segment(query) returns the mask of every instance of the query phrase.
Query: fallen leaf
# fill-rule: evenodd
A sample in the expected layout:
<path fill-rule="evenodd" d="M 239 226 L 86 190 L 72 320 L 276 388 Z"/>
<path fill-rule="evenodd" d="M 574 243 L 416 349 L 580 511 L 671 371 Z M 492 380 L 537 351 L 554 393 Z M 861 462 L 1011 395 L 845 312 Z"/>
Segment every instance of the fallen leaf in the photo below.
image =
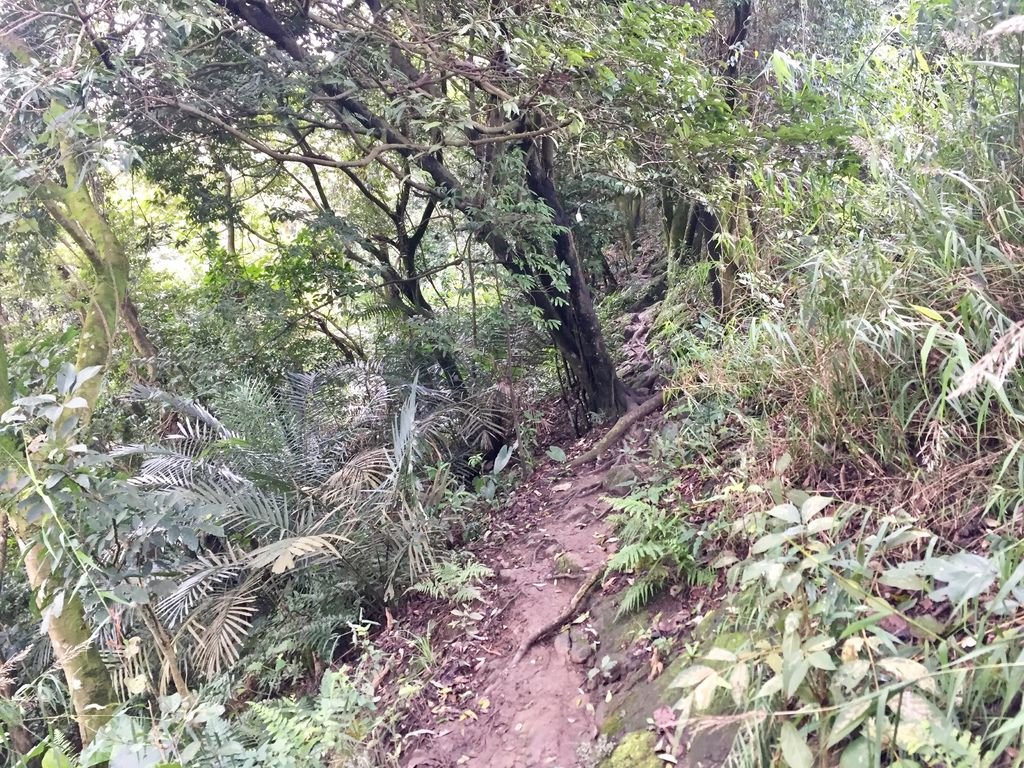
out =
<path fill-rule="evenodd" d="M 674 712 L 672 708 L 667 706 L 662 706 L 655 710 L 652 715 L 652 719 L 656 727 L 660 730 L 667 731 L 674 728 L 677 724 L 677 720 Z"/>
<path fill-rule="evenodd" d="M 148 682 L 146 674 L 141 674 L 126 680 L 125 685 L 130 694 L 137 695 L 146 691 L 148 687 Z"/>

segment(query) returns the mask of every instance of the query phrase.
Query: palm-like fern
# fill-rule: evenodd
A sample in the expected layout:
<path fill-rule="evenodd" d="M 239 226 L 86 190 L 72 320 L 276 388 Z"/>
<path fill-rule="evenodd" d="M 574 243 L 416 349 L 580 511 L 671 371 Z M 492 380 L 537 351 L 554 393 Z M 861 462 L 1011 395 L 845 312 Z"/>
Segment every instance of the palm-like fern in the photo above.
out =
<path fill-rule="evenodd" d="M 156 389 L 136 387 L 134 398 L 159 403 L 170 415 L 171 426 L 156 444 L 124 446 L 115 455 L 139 463 L 132 482 L 149 499 L 172 512 L 181 525 L 217 532 L 200 540 L 197 551 L 179 553 L 177 586 L 156 607 L 161 620 L 174 631 L 185 663 L 209 677 L 233 666 L 250 633 L 294 580 L 313 566 L 335 569 L 338 581 L 352 584 L 363 603 L 377 604 L 425 573 L 433 562 L 431 543 L 440 521 L 428 501 L 443 496 L 423 482 L 423 466 L 447 460 L 454 451 L 464 450 L 468 436 L 496 439 L 504 416 L 493 390 L 485 406 L 417 385 L 393 387 L 379 374 L 367 368 L 346 368 L 326 373 L 292 375 L 279 392 L 258 381 L 245 381 L 226 393 L 214 410 Z"/>

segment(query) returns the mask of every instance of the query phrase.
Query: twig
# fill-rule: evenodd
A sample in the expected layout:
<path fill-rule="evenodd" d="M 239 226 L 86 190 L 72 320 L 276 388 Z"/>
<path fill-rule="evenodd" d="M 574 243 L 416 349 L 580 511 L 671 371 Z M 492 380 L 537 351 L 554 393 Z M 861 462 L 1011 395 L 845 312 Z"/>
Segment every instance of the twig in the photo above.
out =
<path fill-rule="evenodd" d="M 573 618 L 579 606 L 600 581 L 605 569 L 600 566 L 577 591 L 565 610 L 556 618 L 528 636 L 521 644 L 512 662 L 512 666 L 517 665 L 533 646 L 559 629 Z"/>
<path fill-rule="evenodd" d="M 659 392 L 637 407 L 625 413 L 591 449 L 570 461 L 565 468 L 574 468 L 597 458 L 621 439 L 629 428 L 639 419 L 660 409 L 664 402 L 662 394 Z"/>

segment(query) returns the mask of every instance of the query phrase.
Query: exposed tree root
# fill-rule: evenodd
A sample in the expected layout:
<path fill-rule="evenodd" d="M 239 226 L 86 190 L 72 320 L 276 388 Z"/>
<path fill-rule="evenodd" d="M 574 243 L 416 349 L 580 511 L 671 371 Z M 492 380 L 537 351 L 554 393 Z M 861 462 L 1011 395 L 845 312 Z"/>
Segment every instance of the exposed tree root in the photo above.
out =
<path fill-rule="evenodd" d="M 624 414 L 591 449 L 576 457 L 566 464 L 566 468 L 574 468 L 597 458 L 621 439 L 629 428 L 639 419 L 660 409 L 664 401 L 663 396 L 660 391 L 638 406 Z"/>
<path fill-rule="evenodd" d="M 513 666 L 519 663 L 534 645 L 560 629 L 565 624 L 573 619 L 581 603 L 598 584 L 605 570 L 603 566 L 597 569 L 577 591 L 565 610 L 553 620 L 542 627 L 523 640 L 512 662 Z"/>

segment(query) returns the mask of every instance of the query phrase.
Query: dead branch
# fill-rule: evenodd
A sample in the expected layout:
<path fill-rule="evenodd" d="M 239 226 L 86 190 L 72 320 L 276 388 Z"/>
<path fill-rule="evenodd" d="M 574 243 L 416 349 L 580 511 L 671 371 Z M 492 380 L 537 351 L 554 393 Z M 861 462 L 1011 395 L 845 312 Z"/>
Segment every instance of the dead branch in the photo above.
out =
<path fill-rule="evenodd" d="M 571 460 L 565 467 L 574 468 L 593 460 L 617 443 L 634 423 L 645 416 L 655 412 L 663 406 L 664 400 L 663 395 L 659 392 L 638 406 L 624 414 L 591 449 Z"/>
<path fill-rule="evenodd" d="M 598 585 L 605 570 L 605 567 L 598 567 L 585 583 L 581 585 L 564 611 L 553 620 L 542 627 L 523 640 L 512 662 L 512 666 L 518 664 L 534 645 L 560 629 L 564 625 L 570 622 L 574 617 L 580 605 L 593 589 Z"/>

